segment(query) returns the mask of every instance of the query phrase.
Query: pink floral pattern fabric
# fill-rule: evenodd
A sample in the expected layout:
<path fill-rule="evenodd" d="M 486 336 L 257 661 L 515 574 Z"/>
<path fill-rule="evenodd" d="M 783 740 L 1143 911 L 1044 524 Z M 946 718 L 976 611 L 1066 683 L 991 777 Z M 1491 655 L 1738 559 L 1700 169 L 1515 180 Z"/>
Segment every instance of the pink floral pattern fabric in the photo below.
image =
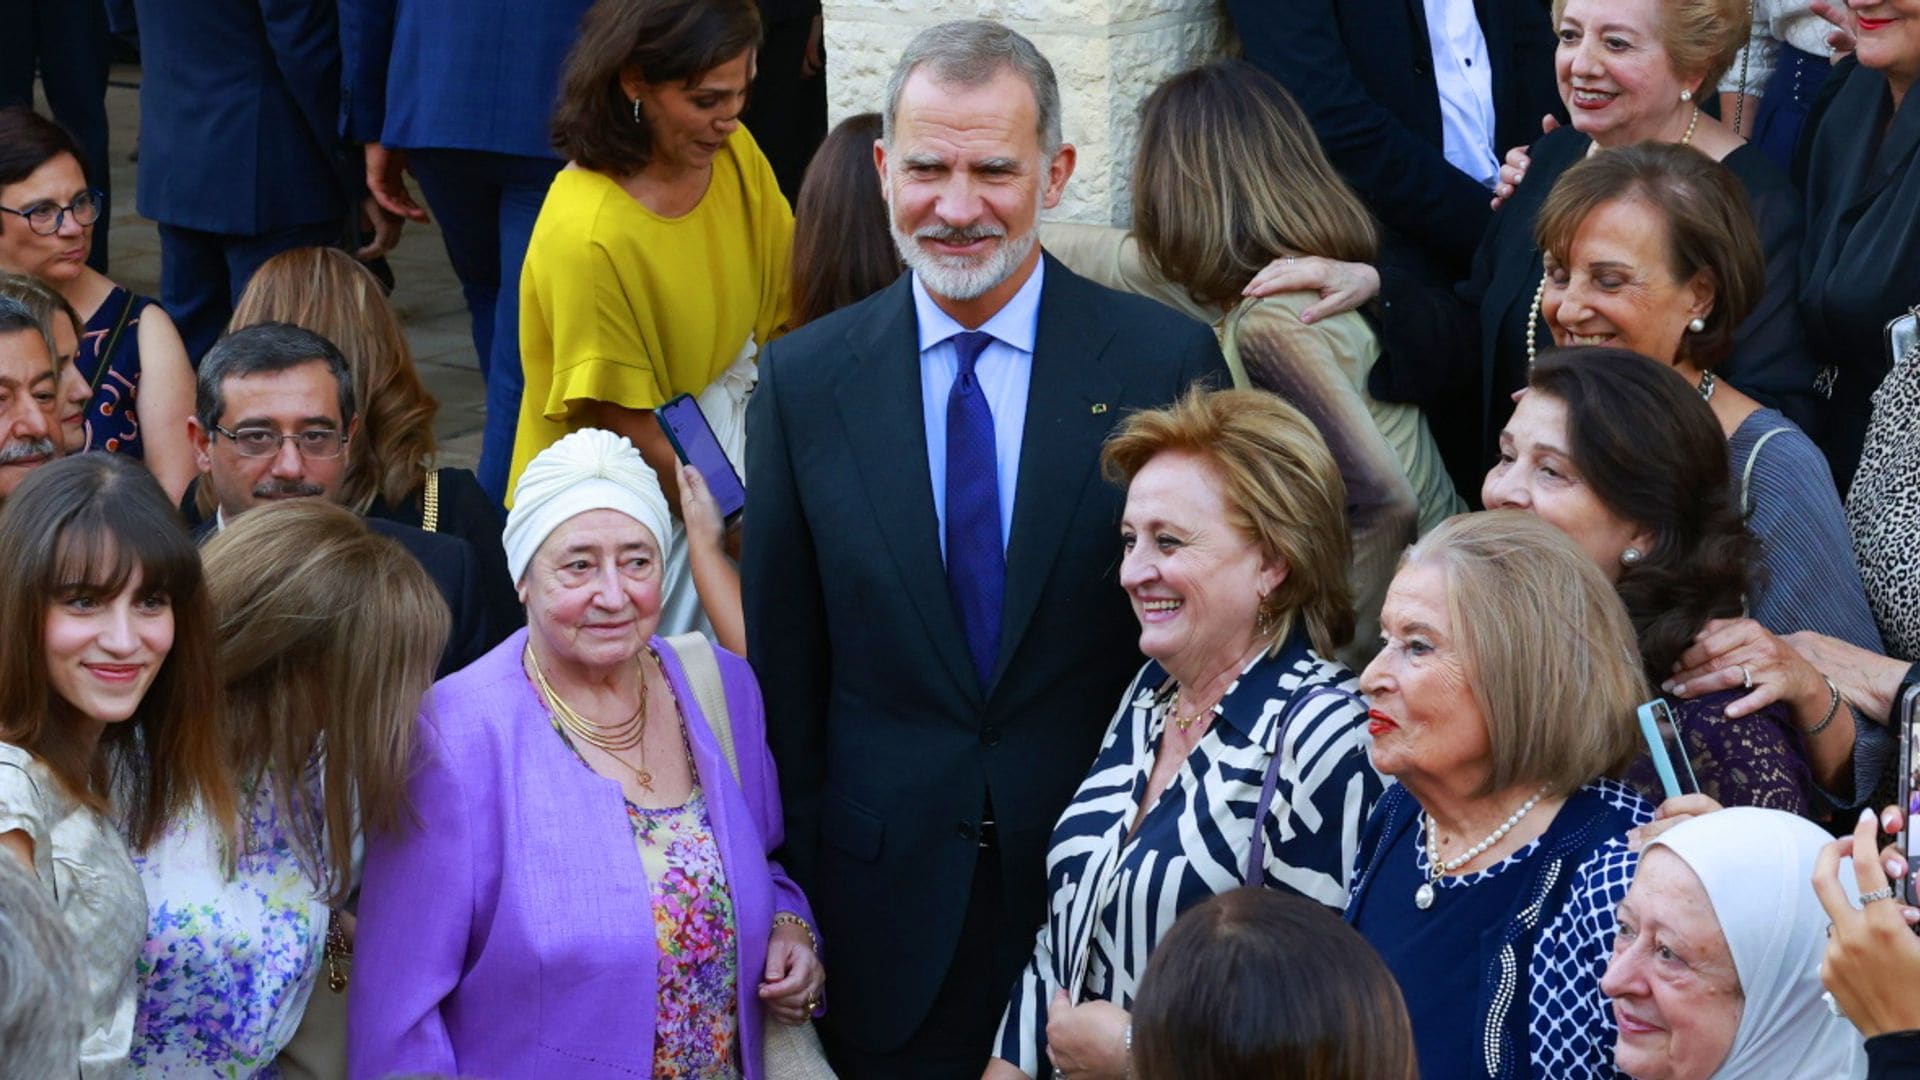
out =
<path fill-rule="evenodd" d="M 737 1031 L 737 968 L 733 905 L 703 793 L 697 786 L 681 807 L 652 809 L 627 803 L 627 812 L 652 891 L 652 906 L 660 959 L 653 1075 L 658 1080 L 715 1080 L 740 1077 Z"/>

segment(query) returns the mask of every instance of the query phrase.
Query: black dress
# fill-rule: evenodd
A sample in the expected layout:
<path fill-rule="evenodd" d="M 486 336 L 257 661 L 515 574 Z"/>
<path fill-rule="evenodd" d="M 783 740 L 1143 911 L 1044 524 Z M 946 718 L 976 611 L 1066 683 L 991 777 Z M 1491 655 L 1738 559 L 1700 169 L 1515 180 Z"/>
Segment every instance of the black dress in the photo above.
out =
<path fill-rule="evenodd" d="M 1428 288 L 1388 268 L 1382 268 L 1378 308 L 1383 356 L 1371 373 L 1370 388 L 1377 399 L 1418 404 L 1427 414 L 1453 479 L 1469 502 L 1477 506 L 1480 484 L 1497 451 L 1497 436 L 1513 409 L 1510 394 L 1526 383 L 1526 319 L 1544 270 L 1532 233 L 1535 218 L 1557 178 L 1586 155 L 1591 139 L 1570 127 L 1543 135 L 1531 148 L 1532 163 L 1526 179 L 1496 215 L 1475 256 L 1472 278 L 1448 290 Z M 1767 289 L 1738 332 L 1733 353 L 1718 369 L 1720 376 L 1757 400 L 1780 410 L 1812 435 L 1822 430 L 1826 404 L 1815 387 L 1820 369 L 1808 349 L 1795 302 L 1795 268 L 1800 260 L 1803 222 L 1800 202 L 1785 175 L 1757 149 L 1743 144 L 1722 161 L 1746 189 L 1767 260 Z M 1544 322 L 1535 329 L 1539 348 L 1552 346 Z"/>
<path fill-rule="evenodd" d="M 1890 365 L 1883 337 L 1885 324 L 1920 301 L 1920 172 L 1911 167 L 1920 144 L 1920 109 L 1910 104 L 1895 112 L 1885 75 L 1850 58 L 1834 69 L 1830 85 L 1807 119 L 1803 150 L 1807 237 L 1800 264 L 1800 305 L 1810 341 L 1818 344 L 1821 360 L 1837 366 L 1831 435 L 1825 442 L 1836 481 L 1844 495 L 1857 465 L 1871 409 L 1871 396 Z"/>

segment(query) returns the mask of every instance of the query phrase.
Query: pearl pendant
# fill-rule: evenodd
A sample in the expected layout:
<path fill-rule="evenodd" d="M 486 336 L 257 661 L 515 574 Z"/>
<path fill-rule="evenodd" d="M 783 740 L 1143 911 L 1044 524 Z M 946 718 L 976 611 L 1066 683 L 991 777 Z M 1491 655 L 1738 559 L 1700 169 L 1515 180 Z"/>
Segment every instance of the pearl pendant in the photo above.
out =
<path fill-rule="evenodd" d="M 1418 909 L 1425 910 L 1431 907 L 1436 897 L 1436 892 L 1432 882 L 1420 884 L 1414 895 L 1414 901 Z"/>

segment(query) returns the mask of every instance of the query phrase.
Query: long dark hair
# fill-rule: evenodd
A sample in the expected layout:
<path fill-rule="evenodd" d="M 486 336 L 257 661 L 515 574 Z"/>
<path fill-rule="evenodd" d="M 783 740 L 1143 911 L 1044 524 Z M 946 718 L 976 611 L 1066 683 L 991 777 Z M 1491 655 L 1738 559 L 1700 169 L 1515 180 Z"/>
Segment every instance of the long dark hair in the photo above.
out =
<path fill-rule="evenodd" d="M 1145 1080 L 1240 1080 L 1247 1077 L 1285 1077 L 1294 1080 L 1412 1080 L 1418 1073 L 1411 1026 L 1400 989 L 1380 958 L 1359 934 L 1318 903 L 1265 888 L 1244 886 L 1209 899 L 1184 912 L 1153 951 L 1133 1007 L 1132 1075 Z"/>
<path fill-rule="evenodd" d="M 870 111 L 847 117 L 830 132 L 809 163 L 797 199 L 792 255 L 793 296 L 789 326 L 797 327 L 865 298 L 897 280 L 903 269 L 891 235 L 884 200 L 874 162 L 873 143 L 882 136 L 882 116 Z"/>
<path fill-rule="evenodd" d="M 1673 368 L 1622 348 L 1577 347 L 1545 350 L 1530 370 L 1529 389 L 1560 401 L 1566 407 L 1568 451 L 1586 486 L 1613 515 L 1652 531 L 1656 540 L 1639 562 L 1622 570 L 1616 588 L 1631 617 L 1647 674 L 1657 685 L 1707 620 L 1741 614 L 1758 545 L 1745 527 L 1731 480 L 1726 437 L 1707 403 Z"/>
<path fill-rule="evenodd" d="M 72 797 L 100 811 L 115 801 L 134 848 L 143 849 L 156 840 L 165 824 L 199 795 L 212 819 L 229 828 L 235 814 L 233 793 L 217 728 L 220 712 L 211 609 L 198 553 L 171 503 L 146 468 L 117 454 L 86 454 L 52 462 L 28 474 L 0 511 L 0 551 L 7 552 L 8 572 L 0 578 L 0 739 L 23 748 L 45 763 Z M 137 571 L 143 587 L 169 599 L 174 619 L 173 645 L 130 720 L 108 725 L 92 754 L 78 737 L 74 710 L 51 685 L 43 630 L 50 607 L 74 591 L 106 599 L 116 596 Z"/>
<path fill-rule="evenodd" d="M 560 154 L 585 168 L 616 175 L 635 173 L 652 159 L 652 136 L 647 124 L 635 122 L 634 108 L 621 87 L 622 70 L 633 68 L 646 83 L 689 82 L 759 44 L 763 27 L 754 0 L 597 0 L 583 18 L 577 40 L 564 65 L 559 100 L 552 121 L 551 143 Z"/>

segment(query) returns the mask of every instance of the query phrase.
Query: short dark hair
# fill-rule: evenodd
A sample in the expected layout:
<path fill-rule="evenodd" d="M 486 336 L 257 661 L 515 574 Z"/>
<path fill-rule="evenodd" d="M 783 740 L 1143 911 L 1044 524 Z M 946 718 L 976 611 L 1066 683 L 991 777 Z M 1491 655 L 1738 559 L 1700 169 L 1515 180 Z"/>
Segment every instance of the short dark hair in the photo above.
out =
<path fill-rule="evenodd" d="M 1657 686 L 1708 619 L 1740 615 L 1758 546 L 1744 524 L 1731 478 L 1726 438 L 1711 409 L 1687 380 L 1671 367 L 1628 350 L 1602 347 L 1572 347 L 1544 350 L 1529 372 L 1529 388 L 1561 402 L 1566 410 L 1568 452 L 1584 483 L 1613 515 L 1655 532 L 1652 548 L 1636 564 L 1623 568 L 1615 586 L 1630 616 L 1647 675 Z"/>
<path fill-rule="evenodd" d="M 23 302 L 8 296 L 0 295 L 0 334 L 8 334 L 23 330 L 32 330 L 39 336 L 43 328 L 41 322 Z"/>
<path fill-rule="evenodd" d="M 1714 302 L 1701 332 L 1683 334 L 1679 352 L 1697 368 L 1708 371 L 1731 355 L 1737 330 L 1762 297 L 1765 288 L 1766 256 L 1743 184 L 1722 164 L 1688 146 L 1648 141 L 1598 152 L 1572 166 L 1554 183 L 1534 221 L 1535 244 L 1564 266 L 1579 226 L 1601 205 L 1618 200 L 1637 200 L 1662 219 L 1648 225 L 1664 237 L 1669 273 L 1682 284 L 1704 270 L 1714 287 Z"/>
<path fill-rule="evenodd" d="M 809 163 L 797 198 L 792 252 L 794 293 L 789 322 L 794 328 L 863 299 L 897 280 L 903 269 L 892 237 L 874 158 L 873 143 L 881 137 L 882 119 L 879 113 L 867 112 L 845 118 L 828 135 Z"/>
<path fill-rule="evenodd" d="M 284 371 L 303 364 L 318 361 L 326 364 L 338 387 L 338 398 L 342 427 L 351 424 L 355 414 L 351 371 L 341 351 L 323 336 L 287 323 L 261 323 L 225 334 L 205 355 L 196 374 L 196 413 L 202 425 L 210 430 L 221 418 L 225 411 L 224 383 L 228 378 Z"/>
<path fill-rule="evenodd" d="M 62 126 L 24 105 L 0 107 L 0 187 L 21 182 L 47 162 L 63 154 L 71 155 L 79 165 L 83 174 L 91 180 L 90 164 L 75 138 Z"/>
<path fill-rule="evenodd" d="M 631 174 L 652 160 L 652 136 L 647 124 L 635 122 L 633 105 L 621 86 L 621 73 L 631 67 L 649 85 L 678 81 L 690 84 L 712 69 L 759 45 L 763 26 L 754 0 L 597 0 L 583 18 L 577 39 L 566 61 L 551 130 L 551 144 L 563 156 L 584 168 L 614 174 Z"/>
<path fill-rule="evenodd" d="M 1286 1077 L 1298 1080 L 1413 1080 L 1418 1071 L 1410 1020 L 1399 987 L 1376 951 L 1354 930 L 1317 902 L 1261 887 L 1241 887 L 1211 898 L 1185 911 L 1154 948 L 1133 1007 L 1132 1074 L 1142 1080 L 1240 1080 L 1245 1077 Z"/>

